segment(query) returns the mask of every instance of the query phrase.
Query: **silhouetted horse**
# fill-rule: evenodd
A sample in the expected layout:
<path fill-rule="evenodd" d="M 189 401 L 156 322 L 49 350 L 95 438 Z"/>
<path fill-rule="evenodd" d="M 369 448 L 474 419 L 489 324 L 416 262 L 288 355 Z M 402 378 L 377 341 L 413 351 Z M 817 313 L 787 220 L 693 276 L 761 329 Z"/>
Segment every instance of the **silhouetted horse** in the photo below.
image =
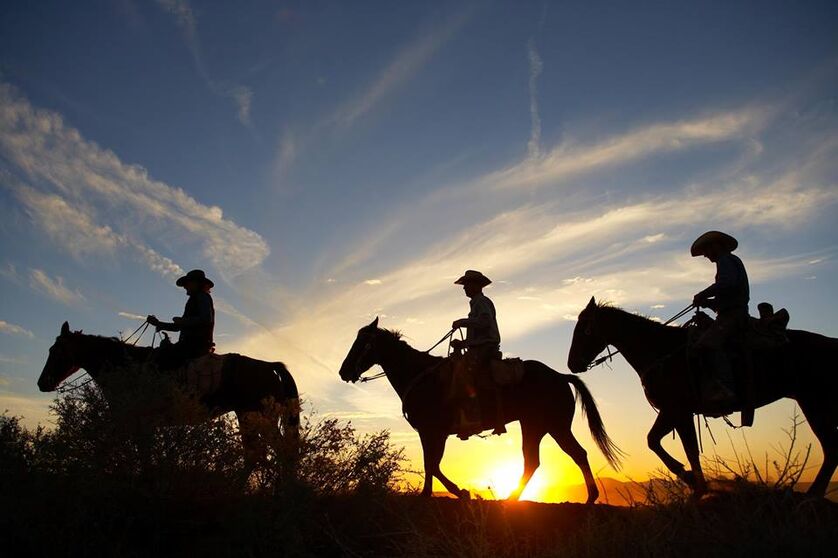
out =
<path fill-rule="evenodd" d="M 699 450 L 692 418 L 694 413 L 718 414 L 739 411 L 738 407 L 706 409 L 697 396 L 689 370 L 687 349 L 688 331 L 684 328 L 666 326 L 649 319 L 606 305 L 599 305 L 592 299 L 577 319 L 567 365 L 573 373 L 584 372 L 597 356 L 609 345 L 615 346 L 638 373 L 648 400 L 659 413 L 647 437 L 649 446 L 671 471 L 700 494 L 707 490 L 699 459 Z M 838 407 L 834 404 L 838 391 L 838 375 L 835 370 L 838 353 L 838 340 L 806 331 L 788 330 L 789 343 L 780 347 L 753 352 L 754 396 L 757 408 L 785 397 L 796 400 L 823 448 L 824 461 L 808 493 L 823 496 L 838 462 Z M 675 428 L 680 438 L 693 471 L 687 471 L 683 465 L 664 450 L 659 441 Z"/>
<path fill-rule="evenodd" d="M 282 445 L 286 450 L 296 444 L 299 425 L 299 412 L 298 393 L 294 379 L 282 363 L 261 361 L 238 355 L 224 355 L 236 359 L 231 366 L 224 366 L 219 387 L 200 401 L 207 412 L 204 418 L 208 419 L 233 411 L 238 419 L 245 453 L 250 465 L 264 456 L 268 444 Z M 108 384 L 109 373 L 117 373 L 133 364 L 149 362 L 153 348 L 132 346 L 118 339 L 72 332 L 65 321 L 59 335 L 49 351 L 49 356 L 37 383 L 42 392 L 55 391 L 62 382 L 79 369 L 84 369 L 100 387 L 106 399 L 114 387 Z M 117 382 L 117 389 L 125 389 L 124 382 Z"/>
<path fill-rule="evenodd" d="M 436 367 L 443 359 L 412 348 L 402 340 L 400 333 L 379 329 L 377 317 L 372 323 L 361 329 L 340 369 L 340 376 L 344 381 L 355 382 L 373 365 L 380 365 L 403 403 L 403 411 L 408 422 L 418 431 L 423 449 L 425 476 L 422 495 L 431 496 L 433 476 L 437 477 L 451 493 L 462 498 L 469 498 L 468 490 L 462 490 L 442 473 L 440 468 L 447 437 L 454 433 L 456 408 L 447 398 L 448 387 L 441 379 Z M 539 447 L 542 439 L 548 432 L 581 469 L 587 486 L 589 503 L 595 502 L 599 493 L 588 462 L 586 451 L 570 432 L 575 406 L 570 384 L 574 386 L 583 411 L 587 416 L 592 436 L 609 463 L 617 469 L 619 465 L 619 450 L 608 437 L 593 398 L 582 381 L 573 376 L 562 374 L 537 361 L 525 361 L 525 371 L 521 383 L 503 388 L 503 423 L 519 420 L 521 425 L 524 461 L 524 471 L 518 486 L 509 498 L 517 500 L 539 465 Z"/>

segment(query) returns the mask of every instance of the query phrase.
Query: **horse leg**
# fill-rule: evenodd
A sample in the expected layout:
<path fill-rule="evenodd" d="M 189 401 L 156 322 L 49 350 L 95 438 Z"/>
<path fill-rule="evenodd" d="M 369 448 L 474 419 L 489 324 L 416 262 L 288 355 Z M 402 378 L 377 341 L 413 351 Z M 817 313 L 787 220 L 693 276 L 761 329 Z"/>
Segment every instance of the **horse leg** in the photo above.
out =
<path fill-rule="evenodd" d="M 831 410 L 798 401 L 805 416 L 811 428 L 821 444 L 823 455 L 823 461 L 814 481 L 807 492 L 809 495 L 824 497 L 828 488 L 831 479 L 838 465 L 838 431 L 836 431 L 836 421 Z"/>
<path fill-rule="evenodd" d="M 524 460 L 524 470 L 521 478 L 516 488 L 506 499 L 517 502 L 540 463 L 539 451 L 540 443 L 545 433 L 542 429 L 536 429 L 526 424 L 522 420 L 522 449 Z"/>
<path fill-rule="evenodd" d="M 243 473 L 245 478 L 249 478 L 258 465 L 264 458 L 266 454 L 266 447 L 264 442 L 260 435 L 258 426 L 254 420 L 251 412 L 238 412 L 237 410 L 236 414 L 239 424 L 239 429 L 243 448 L 244 464 L 245 465 Z"/>
<path fill-rule="evenodd" d="M 565 453 L 569 455 L 581 470 L 586 484 L 588 494 L 587 503 L 592 504 L 599 498 L 599 491 L 587 458 L 587 453 L 583 446 L 577 441 L 569 427 L 551 433 L 551 435 Z"/>
<path fill-rule="evenodd" d="M 696 496 L 700 496 L 706 492 L 706 483 L 701 466 L 700 460 L 699 447 L 693 422 L 690 416 L 680 418 L 676 426 L 676 430 L 681 440 L 688 460 L 690 464 L 691 470 L 684 472 L 681 478 L 692 487 Z"/>
<path fill-rule="evenodd" d="M 691 486 L 691 478 L 686 473 L 685 466 L 680 462 L 671 456 L 661 445 L 661 439 L 672 431 L 675 427 L 675 418 L 662 410 L 658 415 L 652 427 L 647 435 L 647 442 L 648 446 L 663 462 L 668 469 L 680 479 Z"/>
<path fill-rule="evenodd" d="M 421 494 L 427 497 L 432 495 L 432 485 L 433 477 L 436 476 L 450 493 L 461 498 L 468 498 L 469 494 L 467 490 L 462 490 L 442 473 L 440 469 L 440 463 L 443 456 L 447 437 L 446 434 L 420 434 L 420 438 L 422 443 L 425 473 L 425 479 L 423 489 Z"/>

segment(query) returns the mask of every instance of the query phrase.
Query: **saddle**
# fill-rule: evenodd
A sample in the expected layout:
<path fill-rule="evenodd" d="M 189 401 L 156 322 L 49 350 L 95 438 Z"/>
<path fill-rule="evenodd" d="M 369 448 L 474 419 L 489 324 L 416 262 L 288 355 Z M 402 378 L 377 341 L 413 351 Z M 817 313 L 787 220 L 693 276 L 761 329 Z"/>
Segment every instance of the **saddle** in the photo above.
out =
<path fill-rule="evenodd" d="M 225 368 L 231 366 L 234 355 L 221 355 L 210 353 L 189 361 L 183 366 L 174 371 L 175 378 L 192 396 L 201 399 L 211 395 L 218 390 L 221 385 L 224 374 Z"/>
<path fill-rule="evenodd" d="M 735 408 L 741 407 L 743 416 L 742 424 L 749 427 L 753 422 L 754 374 L 752 358 L 753 353 L 779 348 L 789 342 L 786 331 L 790 317 L 786 308 L 775 312 L 771 304 L 764 302 L 758 305 L 759 318 L 750 317 L 740 335 L 735 337 L 725 348 L 727 362 L 719 362 L 718 358 L 707 358 L 698 351 L 693 351 L 690 366 L 693 370 L 694 392 L 699 401 L 699 405 L 708 416 L 722 416 L 728 414 Z M 700 310 L 685 326 L 688 330 L 688 343 L 690 347 L 713 325 L 714 320 Z"/>
<path fill-rule="evenodd" d="M 524 371 L 523 361 L 518 358 L 503 359 L 499 352 L 495 358 L 491 358 L 485 368 L 481 369 L 474 361 L 462 356 L 455 356 L 447 359 L 440 365 L 439 374 L 445 388 L 446 398 L 456 409 L 452 432 L 465 439 L 486 429 L 495 428 L 495 433 L 500 434 L 505 431 L 499 418 L 502 414 L 502 405 L 501 388 L 517 384 L 521 381 Z"/>

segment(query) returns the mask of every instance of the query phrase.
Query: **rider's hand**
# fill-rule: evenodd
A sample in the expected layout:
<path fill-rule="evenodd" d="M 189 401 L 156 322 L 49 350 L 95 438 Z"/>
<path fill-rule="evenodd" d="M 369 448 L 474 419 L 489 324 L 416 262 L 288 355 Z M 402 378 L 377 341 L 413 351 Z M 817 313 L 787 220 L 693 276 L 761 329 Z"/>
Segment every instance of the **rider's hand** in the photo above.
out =
<path fill-rule="evenodd" d="M 700 308 L 706 304 L 706 299 L 699 293 L 694 296 L 692 304 L 697 308 Z"/>
<path fill-rule="evenodd" d="M 152 315 L 148 315 L 146 319 L 146 321 L 151 325 L 157 327 L 160 323 L 159 319 L 156 316 Z"/>
<path fill-rule="evenodd" d="M 457 319 L 459 320 L 455 320 L 452 324 L 452 329 L 458 329 L 466 326 L 468 322 L 468 319 Z"/>

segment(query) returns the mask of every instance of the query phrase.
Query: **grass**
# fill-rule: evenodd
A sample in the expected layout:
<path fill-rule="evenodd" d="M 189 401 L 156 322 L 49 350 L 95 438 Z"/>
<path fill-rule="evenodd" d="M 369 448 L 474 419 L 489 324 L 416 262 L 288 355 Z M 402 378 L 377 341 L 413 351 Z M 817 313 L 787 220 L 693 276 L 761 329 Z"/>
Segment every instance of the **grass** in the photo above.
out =
<path fill-rule="evenodd" d="M 695 500 L 681 483 L 664 474 L 640 485 L 645 494 L 624 508 L 606 505 L 517 503 L 422 498 L 396 489 L 403 484 L 404 460 L 400 449 L 392 446 L 387 431 L 361 436 L 348 424 L 333 420 L 305 421 L 302 431 L 302 456 L 289 476 L 285 456 L 270 455 L 251 476 L 245 474 L 234 422 L 224 417 L 199 423 L 196 409 L 152 379 L 132 385 L 128 400 L 106 402 L 100 391 L 92 385 L 54 402 L 55 429 L 26 429 L 16 417 L 0 416 L 0 529 L 4 554 L 11 556 L 406 556 L 523 557 L 678 556 L 832 556 L 838 543 L 838 505 L 820 498 L 809 498 L 793 490 L 808 462 L 808 449 L 796 449 L 798 417 L 794 417 L 788 444 L 757 466 L 749 451 L 727 459 L 716 455 L 706 463 L 718 489 L 705 498 Z M 140 412 L 162 396 L 184 425 L 165 426 L 174 417 Z"/>

